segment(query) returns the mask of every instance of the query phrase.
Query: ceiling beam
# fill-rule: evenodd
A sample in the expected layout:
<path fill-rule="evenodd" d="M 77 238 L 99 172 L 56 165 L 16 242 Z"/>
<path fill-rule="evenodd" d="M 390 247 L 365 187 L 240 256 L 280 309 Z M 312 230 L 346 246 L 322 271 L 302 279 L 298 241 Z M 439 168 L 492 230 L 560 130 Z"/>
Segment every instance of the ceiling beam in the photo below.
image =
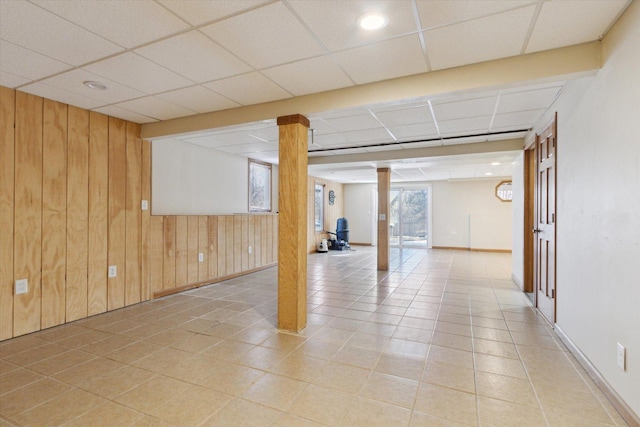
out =
<path fill-rule="evenodd" d="M 277 117 L 298 114 L 306 115 L 331 110 L 349 108 L 416 97 L 432 96 L 437 97 L 457 92 L 512 87 L 528 83 L 565 80 L 594 74 L 601 66 L 601 42 L 596 41 L 589 43 L 442 70 L 377 82 L 271 102 L 200 114 L 142 125 L 142 138 L 151 139 L 195 133 L 222 127 L 273 119 Z"/>
<path fill-rule="evenodd" d="M 404 159 L 426 158 L 446 156 L 515 151 L 523 150 L 524 144 L 524 138 L 517 138 L 497 141 L 488 141 L 484 142 L 426 147 L 374 152 L 336 155 L 309 157 L 308 164 L 313 165 L 345 163 L 360 162 L 379 162 L 378 167 L 385 162 Z"/>

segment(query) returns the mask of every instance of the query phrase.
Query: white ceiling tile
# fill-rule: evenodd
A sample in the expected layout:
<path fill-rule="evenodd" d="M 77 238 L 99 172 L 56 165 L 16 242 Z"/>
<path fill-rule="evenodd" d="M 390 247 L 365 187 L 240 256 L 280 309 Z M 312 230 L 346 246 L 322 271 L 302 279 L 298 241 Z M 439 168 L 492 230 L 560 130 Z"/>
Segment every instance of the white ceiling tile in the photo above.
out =
<path fill-rule="evenodd" d="M 188 25 L 161 6 L 150 0 L 123 1 L 119 0 L 84 1 L 54 0 L 33 0 L 36 4 L 121 46 L 131 48 L 174 33 L 187 29 Z"/>
<path fill-rule="evenodd" d="M 145 94 L 141 92 L 119 84 L 81 69 L 76 69 L 41 81 L 42 83 L 85 97 L 101 101 L 104 104 L 112 104 L 144 96 Z M 86 81 L 98 81 L 107 86 L 107 90 L 95 90 L 87 87 L 82 83 Z"/>
<path fill-rule="evenodd" d="M 536 6 L 531 6 L 488 17 L 423 32 L 431 66 L 433 70 L 443 69 L 518 55 L 521 50 Z"/>
<path fill-rule="evenodd" d="M 97 108 L 94 111 L 114 117 L 140 124 L 155 122 L 159 121 L 158 120 L 124 109 L 114 106 L 107 106 L 103 107 Z"/>
<path fill-rule="evenodd" d="M 442 145 L 458 145 L 463 144 L 482 143 L 487 141 L 489 137 L 483 136 L 476 136 L 474 137 L 465 137 L 446 139 L 442 139 Z"/>
<path fill-rule="evenodd" d="M 103 106 L 105 103 L 101 101 L 84 96 L 79 95 L 41 83 L 33 83 L 20 88 L 21 91 L 60 102 L 65 103 L 86 109 L 93 109 L 100 106 Z"/>
<path fill-rule="evenodd" d="M 419 123 L 421 124 L 407 125 L 395 127 L 390 127 L 389 129 L 396 138 L 400 141 L 414 140 L 419 139 L 437 137 L 437 131 L 433 123 Z"/>
<path fill-rule="evenodd" d="M 195 82 L 202 83 L 247 72 L 251 70 L 249 66 L 198 31 L 192 31 L 137 49 L 135 52 Z"/>
<path fill-rule="evenodd" d="M 167 120 L 175 118 L 182 117 L 195 114 L 194 112 L 156 97 L 152 96 L 137 99 L 116 104 L 116 106 L 145 116 L 161 120 Z"/>
<path fill-rule="evenodd" d="M 220 80 L 203 85 L 213 90 L 230 99 L 243 105 L 248 105 L 288 98 L 292 97 L 289 93 L 259 73 L 255 72 L 248 74 L 242 75 Z"/>
<path fill-rule="evenodd" d="M 275 67 L 265 70 L 262 73 L 294 95 L 299 96 L 352 86 L 353 82 L 349 78 L 335 62 L 327 56 L 323 56 Z"/>
<path fill-rule="evenodd" d="M 387 111 L 377 112 L 375 113 L 385 126 L 390 127 L 428 123 L 432 123 L 433 122 L 430 110 L 426 104 L 419 107 L 409 108 L 400 108 Z"/>
<path fill-rule="evenodd" d="M 497 114 L 512 112 L 546 108 L 551 105 L 551 104 L 559 93 L 562 87 L 551 87 L 551 88 L 527 91 L 513 92 L 505 94 L 501 94 L 497 110 Z"/>
<path fill-rule="evenodd" d="M 393 142 L 393 140 L 389 134 L 382 128 L 378 128 L 376 129 L 369 129 L 354 131 L 345 132 L 343 133 L 348 143 L 354 143 L 359 145 L 368 144 L 373 144 L 381 142 Z"/>
<path fill-rule="evenodd" d="M 262 140 L 278 143 L 279 139 L 279 128 L 275 123 L 274 125 L 258 129 L 255 129 L 248 131 L 249 135 Z M 311 140 L 311 136 L 309 134 L 309 140 Z"/>
<path fill-rule="evenodd" d="M 326 119 L 325 122 L 334 129 L 341 131 L 349 131 L 365 129 L 383 128 L 379 121 L 374 118 L 371 114 L 363 114 L 365 115 L 350 116 L 339 118 Z"/>
<path fill-rule="evenodd" d="M 135 88 L 148 94 L 154 94 L 193 85 L 193 82 L 142 57 L 130 52 L 129 52 L 83 67 L 88 71 L 104 77 L 129 87 Z"/>
<path fill-rule="evenodd" d="M 228 144 L 226 141 L 222 141 L 218 139 L 216 135 L 204 135 L 206 136 L 190 137 L 182 137 L 176 138 L 185 142 L 193 144 L 210 148 L 215 148 L 223 146 Z"/>
<path fill-rule="evenodd" d="M 509 127 L 514 128 L 522 128 L 524 127 L 529 128 L 533 126 L 546 110 L 547 109 L 539 109 L 535 110 L 522 111 L 502 114 L 497 114 L 494 119 L 492 128 L 505 128 Z"/>
<path fill-rule="evenodd" d="M 0 39 L 0 58 L 3 58 L 0 62 L 0 70 L 6 72 L 19 76 L 29 80 L 35 80 L 70 69 L 70 65 L 64 63 L 6 41 Z"/>
<path fill-rule="evenodd" d="M 482 116 L 478 117 L 474 117 L 454 120 L 442 121 L 437 122 L 442 136 L 454 134 L 463 134 L 473 132 L 488 132 L 491 118 L 491 116 Z"/>
<path fill-rule="evenodd" d="M 202 113 L 221 110 L 238 107 L 239 104 L 212 91 L 202 86 L 193 86 L 157 95 L 157 97 L 196 112 Z"/>
<path fill-rule="evenodd" d="M 626 6 L 628 2 L 624 0 L 582 0 L 578 1 L 556 1 L 544 2 L 525 52 L 527 53 L 545 50 L 597 40 L 607 29 L 611 23 Z"/>
<path fill-rule="evenodd" d="M 349 1 L 337 0 L 323 1 L 294 1 L 289 4 L 311 30 L 331 52 L 368 44 L 414 32 L 417 30 L 411 2 L 407 1 L 377 1 L 353 0 Z M 375 12 L 384 14 L 388 19 L 388 25 L 377 31 L 369 31 L 361 29 L 358 24 L 359 19 L 364 15 Z"/>
<path fill-rule="evenodd" d="M 405 149 L 421 148 L 426 147 L 431 147 L 443 145 L 441 140 L 434 140 L 436 141 L 431 141 L 417 142 L 408 144 L 404 144 L 402 147 Z"/>
<path fill-rule="evenodd" d="M 402 149 L 402 146 L 398 143 L 394 143 L 394 144 L 369 147 L 365 147 L 366 151 L 369 152 L 392 151 L 394 151 Z"/>
<path fill-rule="evenodd" d="M 202 28 L 201 31 L 226 48 L 234 52 L 246 62 L 259 69 L 320 55 L 325 53 L 322 48 L 305 28 L 283 4 L 278 2 L 251 11 Z"/>
<path fill-rule="evenodd" d="M 433 107 L 436 120 L 440 123 L 442 121 L 452 120 L 477 116 L 492 116 L 495 107 L 497 96 L 490 96 L 492 97 L 475 98 L 462 101 L 452 102 L 446 102 L 442 101 L 433 103 Z"/>
<path fill-rule="evenodd" d="M 220 19 L 258 6 L 269 2 L 269 0 L 218 0 L 214 1 L 192 0 L 157 0 L 163 5 L 172 11 L 186 21 L 195 26 Z"/>
<path fill-rule="evenodd" d="M 347 139 L 343 134 L 339 133 L 333 133 L 331 134 L 319 134 L 321 135 L 315 134 L 314 139 L 315 143 L 321 146 L 328 146 L 341 145 L 347 143 Z"/>
<path fill-rule="evenodd" d="M 347 50 L 333 54 L 334 58 L 339 62 L 350 77 L 358 84 L 363 84 L 397 77 L 423 73 L 428 71 L 419 38 L 416 34 Z"/>
<path fill-rule="evenodd" d="M 530 0 L 526 1 L 508 0 L 510 1 L 496 0 L 491 1 L 487 0 L 480 1 L 458 0 L 417 0 L 417 6 L 421 24 L 424 29 L 449 25 L 491 15 L 524 6 L 536 3 Z"/>
<path fill-rule="evenodd" d="M 65 63 L 79 66 L 106 56 L 122 51 L 122 48 L 107 40 L 32 4 L 24 1 L 0 1 L 0 38 Z"/>
<path fill-rule="evenodd" d="M 364 106 L 360 107 L 347 108 L 338 110 L 332 110 L 316 113 L 312 113 L 307 117 L 311 120 L 324 120 L 332 118 L 339 118 L 349 116 L 365 115 L 369 114 L 369 110 Z"/>
<path fill-rule="evenodd" d="M 22 85 L 30 82 L 31 81 L 22 77 L 14 75 L 0 70 L 0 85 L 10 88 L 15 88 Z"/>

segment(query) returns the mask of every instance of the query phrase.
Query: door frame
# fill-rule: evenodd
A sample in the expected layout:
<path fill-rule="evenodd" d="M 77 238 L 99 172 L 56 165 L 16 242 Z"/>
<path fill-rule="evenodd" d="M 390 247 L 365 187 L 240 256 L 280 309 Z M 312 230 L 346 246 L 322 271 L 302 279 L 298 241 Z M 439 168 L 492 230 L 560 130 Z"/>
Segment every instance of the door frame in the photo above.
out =
<path fill-rule="evenodd" d="M 427 192 L 427 204 L 426 208 L 427 210 L 426 217 L 427 237 L 426 246 L 410 245 L 406 245 L 402 243 L 402 236 L 399 234 L 398 245 L 390 245 L 390 247 L 403 248 L 412 248 L 423 249 L 421 248 L 432 249 L 432 184 L 422 184 L 418 185 L 414 184 L 405 184 L 403 185 L 391 186 L 390 193 L 395 190 L 400 191 L 401 195 L 402 195 L 404 191 L 412 191 L 423 190 Z"/>

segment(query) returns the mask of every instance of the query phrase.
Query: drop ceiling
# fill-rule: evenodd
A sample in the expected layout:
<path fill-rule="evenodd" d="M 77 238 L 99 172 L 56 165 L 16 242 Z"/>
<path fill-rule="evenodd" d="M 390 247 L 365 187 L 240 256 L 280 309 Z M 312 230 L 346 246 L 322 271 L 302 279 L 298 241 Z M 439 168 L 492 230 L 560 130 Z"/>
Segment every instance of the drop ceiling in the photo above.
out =
<path fill-rule="evenodd" d="M 0 0 L 0 85 L 143 124 L 274 101 L 573 45 L 601 39 L 632 0 L 521 1 L 413 0 L 370 1 L 258 0 L 211 1 L 189 0 L 30 0 Z M 313 130 L 310 157 L 365 153 L 522 137 L 544 113 L 567 83 L 561 80 L 430 98 L 399 99 L 392 102 L 315 113 L 309 116 Z M 398 181 L 470 178 L 510 175 L 513 154 L 477 155 L 454 159 L 418 159 L 389 162 Z M 210 148 L 277 163 L 277 128 L 273 119 L 176 138 Z M 376 179 L 373 165 L 353 164 L 351 176 L 346 165 L 312 166 L 312 173 L 344 182 L 366 182 Z M 357 19 L 371 10 L 386 14 L 389 25 L 373 33 L 357 28 Z M 91 90 L 82 84 L 86 81 L 99 81 L 109 88 L 104 91 Z"/>

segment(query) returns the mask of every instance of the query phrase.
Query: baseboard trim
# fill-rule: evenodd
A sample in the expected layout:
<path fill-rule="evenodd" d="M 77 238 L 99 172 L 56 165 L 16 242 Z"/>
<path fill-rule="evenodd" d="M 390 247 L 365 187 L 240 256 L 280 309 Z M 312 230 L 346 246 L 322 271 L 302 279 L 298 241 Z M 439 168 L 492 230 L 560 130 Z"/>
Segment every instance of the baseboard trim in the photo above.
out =
<path fill-rule="evenodd" d="M 567 347 L 587 373 L 607 398 L 623 419 L 628 423 L 630 427 L 640 427 L 640 418 L 627 404 L 610 385 L 588 359 L 559 326 L 555 323 L 554 328 L 557 335 Z"/>
<path fill-rule="evenodd" d="M 208 285 L 243 276 L 252 273 L 267 269 L 277 265 L 277 263 L 272 263 L 267 265 L 249 270 L 204 281 L 190 284 L 183 286 L 175 288 L 154 292 L 153 299 L 155 299 L 193 289 Z"/>
<path fill-rule="evenodd" d="M 349 245 L 352 246 L 367 246 L 371 247 L 374 246 L 370 243 L 365 243 L 353 242 L 349 242 Z"/>
<path fill-rule="evenodd" d="M 512 281 L 522 290 L 523 290 L 523 286 L 520 280 L 512 273 L 511 276 Z"/>
<path fill-rule="evenodd" d="M 432 246 L 432 249 L 455 250 L 465 251 L 482 252 L 505 253 L 512 253 L 512 250 L 506 249 L 494 249 L 474 248 L 460 247 L 440 246 Z"/>

